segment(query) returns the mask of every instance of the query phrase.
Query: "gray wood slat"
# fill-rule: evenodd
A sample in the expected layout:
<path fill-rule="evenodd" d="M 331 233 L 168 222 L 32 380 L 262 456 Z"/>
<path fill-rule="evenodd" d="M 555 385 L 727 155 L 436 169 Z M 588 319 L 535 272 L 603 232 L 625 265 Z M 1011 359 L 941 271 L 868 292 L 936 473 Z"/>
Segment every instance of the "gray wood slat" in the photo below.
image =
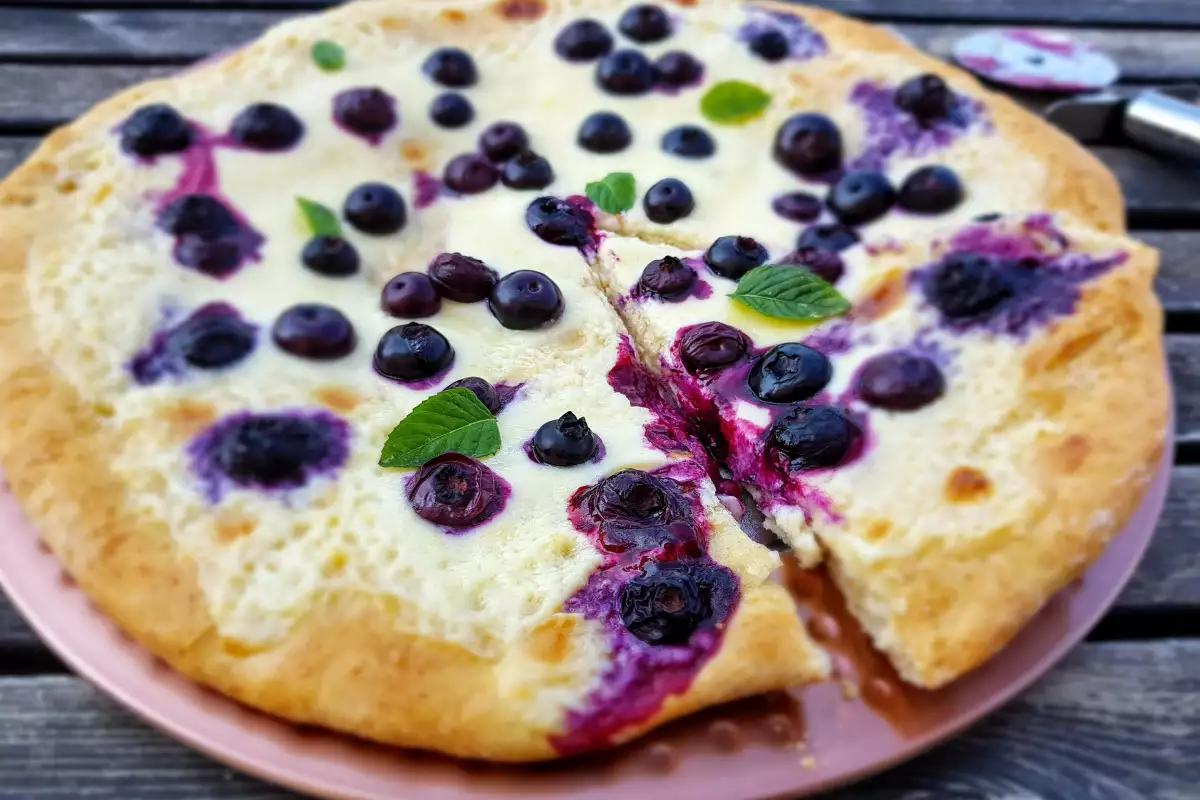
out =
<path fill-rule="evenodd" d="M 967 733 L 916 761 L 832 796 L 836 800 L 928 800 L 932 798 L 1096 798 L 1100 800 L 1182 800 L 1193 797 L 1200 778 L 1200 673 L 1192 668 L 1200 657 L 1200 641 L 1085 643 L 1031 691 Z M 86 797 L 96 800 L 169 800 L 220 797 L 226 800 L 281 800 L 295 796 L 232 772 L 149 729 L 79 679 L 67 676 L 0 678 L 0 800 L 65 800 Z"/>
<path fill-rule="evenodd" d="M 267 26 L 293 15 L 294 11 L 226 10 L 216 13 L 193 10 L 149 10 L 141 9 L 88 11 L 59 8 L 11 8 L 0 9 L 0 59 L 121 60 L 159 60 L 184 61 L 225 50 L 252 39 Z M 1126 78 L 1141 81 L 1161 81 L 1200 78 L 1200 31 L 1180 28 L 1152 30 L 1112 30 L 1080 28 L 1071 33 L 1113 55 L 1121 65 Z M 894 27 L 917 44 L 938 55 L 948 57 L 953 41 L 979 28 L 964 25 L 899 23 Z M 1200 9 L 1196 10 L 1194 21 L 1200 26 Z"/>

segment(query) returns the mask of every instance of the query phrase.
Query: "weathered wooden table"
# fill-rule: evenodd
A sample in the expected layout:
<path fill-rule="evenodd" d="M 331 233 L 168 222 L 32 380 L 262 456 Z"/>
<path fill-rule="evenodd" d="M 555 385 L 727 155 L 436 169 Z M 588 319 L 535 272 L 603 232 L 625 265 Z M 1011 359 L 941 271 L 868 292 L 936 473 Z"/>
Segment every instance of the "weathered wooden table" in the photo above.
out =
<path fill-rule="evenodd" d="M 1175 386 L 1179 437 L 1170 499 L 1155 542 L 1130 587 L 1085 644 L 1025 696 L 958 739 L 901 768 L 836 795 L 840 798 L 967 798 L 1185 800 L 1200 798 L 1200 172 L 1122 148 L 1096 148 L 1118 175 L 1127 194 L 1130 225 L 1139 236 L 1162 249 L 1164 258 L 1158 289 L 1167 310 L 1167 340 Z M 119 88 L 245 41 L 276 20 L 326 3 L 311 0 L 0 0 L 0 177 L 8 172 L 47 131 Z M 61 666 L 0 594 L 0 798 L 243 799 L 293 796 L 216 764 L 148 728 Z M 827 0 L 823 5 L 894 25 L 919 45 L 944 56 L 955 39 L 981 26 L 1009 23 L 1064 26 L 1118 58 L 1130 86 L 1200 80 L 1200 0 Z"/>

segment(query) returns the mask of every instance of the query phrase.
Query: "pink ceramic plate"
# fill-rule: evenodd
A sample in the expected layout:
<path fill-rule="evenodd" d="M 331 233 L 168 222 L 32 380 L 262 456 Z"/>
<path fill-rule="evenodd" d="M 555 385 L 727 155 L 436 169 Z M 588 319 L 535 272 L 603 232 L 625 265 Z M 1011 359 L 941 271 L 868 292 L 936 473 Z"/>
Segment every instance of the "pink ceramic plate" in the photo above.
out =
<path fill-rule="evenodd" d="M 969 725 L 1014 696 L 1047 670 L 1087 633 L 1125 585 L 1151 538 L 1167 491 L 1172 449 L 1168 444 L 1156 478 L 1127 526 L 1079 584 L 1057 595 L 1006 649 L 974 673 L 939 692 L 905 692 L 909 712 L 889 722 L 832 683 L 748 701 L 692 717 L 612 753 L 536 767 L 495 766 L 382 747 L 326 731 L 298 727 L 244 707 L 185 680 L 127 638 L 66 577 L 6 491 L 0 498 L 0 583 L 47 643 L 73 668 L 151 724 L 220 761 L 263 778 L 318 796 L 362 800 L 562 797 L 577 798 L 658 798 L 669 796 L 719 800 L 805 795 L 846 783 L 907 759 Z"/>

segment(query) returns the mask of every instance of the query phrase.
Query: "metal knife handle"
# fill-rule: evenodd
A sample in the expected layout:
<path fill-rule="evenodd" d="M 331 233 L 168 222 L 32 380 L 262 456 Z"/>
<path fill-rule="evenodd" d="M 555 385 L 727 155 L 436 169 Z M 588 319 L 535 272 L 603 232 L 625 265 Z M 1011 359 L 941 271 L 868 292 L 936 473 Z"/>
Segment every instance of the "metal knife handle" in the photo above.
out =
<path fill-rule="evenodd" d="M 1150 150 L 1193 161 L 1200 161 L 1200 106 L 1156 90 L 1148 90 L 1140 93 L 1129 101 L 1126 107 L 1123 124 L 1124 133 L 1132 141 Z"/>

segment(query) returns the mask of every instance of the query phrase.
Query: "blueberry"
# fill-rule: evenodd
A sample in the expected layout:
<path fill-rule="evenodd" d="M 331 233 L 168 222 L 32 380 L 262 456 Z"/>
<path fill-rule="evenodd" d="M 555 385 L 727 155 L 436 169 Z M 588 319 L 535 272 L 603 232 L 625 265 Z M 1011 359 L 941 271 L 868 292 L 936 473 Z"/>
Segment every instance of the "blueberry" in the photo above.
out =
<path fill-rule="evenodd" d="M 788 118 L 780 127 L 775 138 L 773 151 L 776 159 L 787 168 L 802 175 L 811 176 L 829 172 L 840 167 L 842 159 L 842 137 L 835 123 L 826 116 L 816 113 L 801 113 Z"/>
<path fill-rule="evenodd" d="M 175 199 L 158 213 L 158 227 L 175 236 L 194 234 L 207 238 L 214 238 L 235 233 L 239 228 L 238 220 L 232 211 L 219 200 L 211 196 L 202 194 L 188 194 Z"/>
<path fill-rule="evenodd" d="M 656 42 L 668 37 L 671 33 L 671 23 L 669 17 L 661 7 L 651 4 L 640 4 L 631 7 L 624 12 L 618 20 L 618 30 L 627 37 L 641 43 Z"/>
<path fill-rule="evenodd" d="M 947 317 L 953 319 L 972 317 L 988 312 L 1013 295 L 1014 289 L 1010 280 L 1004 273 L 999 262 L 986 255 L 968 252 L 949 255 L 934 268 L 925 283 L 926 298 Z"/>
<path fill-rule="evenodd" d="M 632 635 L 651 646 L 686 645 L 697 630 L 712 627 L 725 617 L 736 593 L 736 578 L 726 569 L 712 565 L 699 565 L 686 562 L 671 562 L 663 564 L 650 564 L 622 588 L 619 605 L 622 622 Z"/>
<path fill-rule="evenodd" d="M 658 77 L 658 85 L 673 89 L 685 87 L 699 82 L 703 76 L 704 68 L 702 63 L 692 55 L 684 51 L 675 50 L 667 52 L 658 58 L 653 65 Z"/>
<path fill-rule="evenodd" d="M 185 234 L 180 236 L 174 250 L 174 256 L 181 265 L 192 268 L 202 273 L 213 277 L 222 278 L 232 274 L 241 263 L 243 256 L 242 248 L 238 241 L 231 236 L 211 238 L 197 234 Z"/>
<path fill-rule="evenodd" d="M 377 347 L 373 360 L 375 370 L 385 377 L 402 382 L 415 382 L 430 378 L 447 369 L 453 362 L 455 353 L 449 342 L 438 330 L 422 323 L 410 322 L 391 329 L 384 334 Z"/>
<path fill-rule="evenodd" d="M 903 351 L 892 351 L 873 356 L 861 366 L 857 379 L 858 391 L 863 400 L 870 405 L 890 410 L 905 411 L 918 409 L 931 403 L 941 397 L 945 389 L 945 381 L 941 370 L 936 363 L 927 357 Z"/>
<path fill-rule="evenodd" d="M 894 101 L 897 107 L 911 114 L 920 122 L 925 125 L 947 118 L 953 110 L 954 94 L 942 78 L 932 73 L 927 73 L 907 80 L 900 85 L 895 92 Z"/>
<path fill-rule="evenodd" d="M 391 316 L 406 318 L 421 318 L 435 315 L 441 308 L 441 295 L 428 275 L 418 272 L 404 272 L 393 277 L 386 283 L 381 292 L 381 308 Z"/>
<path fill-rule="evenodd" d="M 352 275 L 358 271 L 360 264 L 358 252 L 350 242 L 339 236 L 316 236 L 308 241 L 302 251 L 301 258 L 304 265 L 309 269 L 319 274 L 334 277 Z"/>
<path fill-rule="evenodd" d="M 397 125 L 396 100 L 379 87 L 360 87 L 346 90 L 336 95 L 333 102 L 333 115 L 336 122 L 344 128 L 372 142 Z"/>
<path fill-rule="evenodd" d="M 470 123 L 474 117 L 474 108 L 468 99 L 460 93 L 454 92 L 446 92 L 436 96 L 431 102 L 429 109 L 429 115 L 433 122 L 442 127 L 452 129 L 462 127 Z"/>
<path fill-rule="evenodd" d="M 688 372 L 696 374 L 720 370 L 740 360 L 750 348 L 750 342 L 746 335 L 731 326 L 718 322 L 706 322 L 686 328 L 679 340 L 680 358 Z"/>
<path fill-rule="evenodd" d="M 413 477 L 407 489 L 407 497 L 415 513 L 423 519 L 432 523 L 453 528 L 466 528 L 485 521 L 500 511 L 504 504 L 505 490 L 504 484 L 494 472 L 475 459 L 456 453 L 446 453 L 426 463 Z"/>
<path fill-rule="evenodd" d="M 715 240 L 704 254 L 704 260 L 712 272 L 719 276 L 736 281 L 752 269 L 763 264 L 768 260 L 769 254 L 765 247 L 751 237 L 737 236 L 722 236 Z"/>
<path fill-rule="evenodd" d="M 192 144 L 194 133 L 189 123 L 171 106 L 164 104 L 151 104 L 139 108 L 123 122 L 119 130 L 121 150 L 147 158 L 163 154 L 179 152 L 186 149 Z"/>
<path fill-rule="evenodd" d="M 525 151 L 508 160 L 502 168 L 501 177 L 502 182 L 508 187 L 521 190 L 534 189 L 543 189 L 554 181 L 554 173 L 549 161 L 545 158 L 531 151 Z"/>
<path fill-rule="evenodd" d="M 592 239 L 592 220 L 588 212 L 561 199 L 550 196 L 544 196 L 534 200 L 526 209 L 526 223 L 532 232 L 544 241 L 556 245 L 582 247 L 590 243 Z"/>
<path fill-rule="evenodd" d="M 487 298 L 496 284 L 498 276 L 497 272 L 478 259 L 455 252 L 445 252 L 436 256 L 428 265 L 428 274 L 440 295 L 453 301 L 467 303 L 479 302 Z"/>
<path fill-rule="evenodd" d="M 818 351 L 799 343 L 784 343 L 773 347 L 756 362 L 749 375 L 748 383 L 755 396 L 767 403 L 793 403 L 808 399 L 824 389 L 832 377 L 832 366 L 828 358 Z"/>
<path fill-rule="evenodd" d="M 819 249 L 837 253 L 846 250 L 859 242 L 859 237 L 857 233 L 847 226 L 839 224 L 821 224 L 807 227 L 800 235 L 797 242 L 797 248 L 801 250 L 808 248 Z"/>
<path fill-rule="evenodd" d="M 686 517 L 686 501 L 682 501 L 672 482 L 646 472 L 634 469 L 626 469 L 607 477 L 584 493 L 582 502 L 590 514 L 602 524 L 614 524 L 621 527 L 640 527 L 657 524 L 666 524 Z"/>
<path fill-rule="evenodd" d="M 832 187 L 826 201 L 829 208 L 842 223 L 849 225 L 862 225 L 873 221 L 884 215 L 896 202 L 896 193 L 886 176 L 879 172 L 861 171 L 845 173 Z"/>
<path fill-rule="evenodd" d="M 777 62 L 787 57 L 790 52 L 790 45 L 786 36 L 780 31 L 776 29 L 768 29 L 755 34 L 748 42 L 749 49 L 760 57 L 769 62 Z"/>
<path fill-rule="evenodd" d="M 477 69 L 471 56 L 461 48 L 445 47 L 433 51 L 423 62 L 422 71 L 435 82 L 447 87 L 458 88 L 470 86 L 476 83 L 478 79 Z"/>
<path fill-rule="evenodd" d="M 620 151 L 627 147 L 632 141 L 632 134 L 626 122 L 617 114 L 610 112 L 597 112 L 588 116 L 581 125 L 577 137 L 577 142 L 582 148 L 595 153 L 612 153 Z"/>
<path fill-rule="evenodd" d="M 690 189 L 681 181 L 674 178 L 665 178 L 652 185 L 647 191 L 643 200 L 643 207 L 648 219 L 661 224 L 668 224 L 689 215 L 696 205 Z"/>
<path fill-rule="evenodd" d="M 461 194 L 475 194 L 488 190 L 496 184 L 500 175 L 494 164 L 483 156 L 473 153 L 466 153 L 453 158 L 446 166 L 443 173 L 443 182 L 446 187 Z"/>
<path fill-rule="evenodd" d="M 339 426 L 323 415 L 301 416 L 286 414 L 256 414 L 227 420 L 210 431 L 202 441 L 217 469 L 237 485 L 266 488 L 293 488 L 304 484 L 309 471 L 339 466 L 346 457 L 344 442 L 340 441 Z"/>
<path fill-rule="evenodd" d="M 784 263 L 806 269 L 831 284 L 837 283 L 843 275 L 845 270 L 844 263 L 838 253 L 830 250 L 814 247 L 802 247 L 784 258 Z"/>
<path fill-rule="evenodd" d="M 919 168 L 910 174 L 901 185 L 898 196 L 898 205 L 905 210 L 921 213 L 941 213 L 951 210 L 962 201 L 964 194 L 963 187 L 956 173 L 945 166 L 933 165 Z"/>
<path fill-rule="evenodd" d="M 661 147 L 665 152 L 686 158 L 703 158 L 713 155 L 716 149 L 715 140 L 702 128 L 695 125 L 680 125 L 669 130 L 662 136 Z"/>
<path fill-rule="evenodd" d="M 607 55 L 598 63 L 596 71 L 596 80 L 601 87 L 611 93 L 621 95 L 631 95 L 642 94 L 651 90 L 657 82 L 657 72 L 646 57 L 640 52 L 633 50 L 617 50 Z"/>
<path fill-rule="evenodd" d="M 603 24 L 593 19 L 585 18 L 571 22 L 562 29 L 554 40 L 554 48 L 556 53 L 565 60 L 576 62 L 593 60 L 610 52 L 614 44 L 613 38 Z"/>
<path fill-rule="evenodd" d="M 823 206 L 822 201 L 816 196 L 806 192 L 793 192 L 778 196 L 772 200 L 772 210 L 782 218 L 795 222 L 807 222 L 816 219 L 821 213 Z"/>
<path fill-rule="evenodd" d="M 462 388 L 473 392 L 483 405 L 493 414 L 499 413 L 503 406 L 503 401 L 493 385 L 482 378 L 475 376 L 470 376 L 455 381 L 448 385 L 446 389 Z"/>
<path fill-rule="evenodd" d="M 380 183 L 369 182 L 361 184 L 351 191 L 344 202 L 343 215 L 359 231 L 372 235 L 383 235 L 393 233 L 404 227 L 407 219 L 407 211 L 405 202 L 399 193 L 388 185 Z"/>
<path fill-rule="evenodd" d="M 234 118 L 231 128 L 232 138 L 239 144 L 248 148 L 263 151 L 279 151 L 289 149 L 297 143 L 303 134 L 304 126 L 298 117 L 288 109 L 280 105 L 269 103 L 256 103 L 245 108 Z"/>
<path fill-rule="evenodd" d="M 293 355 L 314 360 L 330 360 L 344 357 L 354 350 L 356 339 L 353 325 L 340 311 L 331 306 L 315 303 L 293 305 L 280 314 L 272 329 L 272 338 L 279 348 Z"/>
<path fill-rule="evenodd" d="M 528 149 L 529 141 L 527 134 L 519 124 L 509 121 L 501 121 L 489 125 L 481 134 L 478 141 L 481 152 L 494 162 L 503 162 Z"/>
<path fill-rule="evenodd" d="M 534 270 L 519 270 L 503 276 L 495 285 L 488 300 L 489 310 L 506 329 L 524 330 L 542 327 L 558 319 L 563 311 L 563 298 L 558 286 L 548 276 Z"/>
<path fill-rule="evenodd" d="M 597 447 L 597 440 L 584 418 L 578 418 L 569 410 L 559 418 L 545 423 L 539 427 L 531 442 L 532 453 L 540 463 L 562 467 L 574 466 L 586 462 L 595 454 Z"/>
<path fill-rule="evenodd" d="M 845 460 L 858 436 L 858 429 L 841 410 L 828 406 L 793 408 L 778 419 L 770 429 L 767 436 L 769 446 L 786 458 L 792 470 L 805 470 L 836 466 Z"/>
<path fill-rule="evenodd" d="M 150 384 L 169 374 L 175 373 L 183 365 L 205 370 L 213 370 L 232 366 L 249 355 L 256 344 L 257 327 L 244 320 L 234 308 L 224 303 L 211 303 L 199 308 L 175 327 L 156 337 L 152 345 L 135 356 L 129 367 L 137 383 Z"/>
<path fill-rule="evenodd" d="M 697 277 L 696 271 L 677 257 L 667 256 L 651 261 L 645 266 L 638 282 L 638 287 L 642 292 L 669 300 L 681 299 L 693 286 Z"/>

